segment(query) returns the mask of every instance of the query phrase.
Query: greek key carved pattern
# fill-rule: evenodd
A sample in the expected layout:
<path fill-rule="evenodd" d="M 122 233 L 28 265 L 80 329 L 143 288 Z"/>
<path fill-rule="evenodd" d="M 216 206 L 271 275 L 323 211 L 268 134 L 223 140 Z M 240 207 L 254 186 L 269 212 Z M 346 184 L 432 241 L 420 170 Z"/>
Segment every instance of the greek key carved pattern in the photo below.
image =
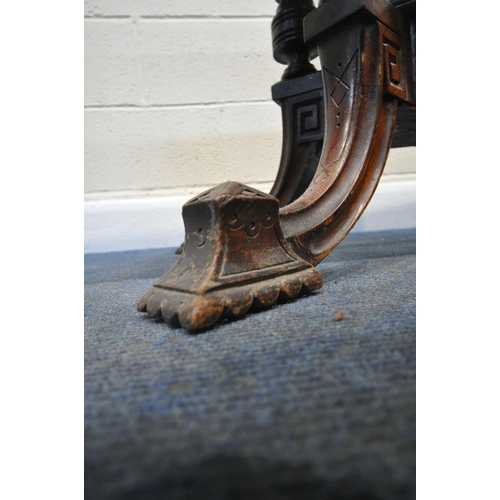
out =
<path fill-rule="evenodd" d="M 384 69 L 384 89 L 386 93 L 390 93 L 396 97 L 403 99 L 407 99 L 408 92 L 406 78 L 403 48 L 403 42 L 400 37 L 383 25 L 380 25 L 382 58 Z"/>
<path fill-rule="evenodd" d="M 299 104 L 294 107 L 295 121 L 297 129 L 296 132 L 297 139 L 299 143 L 309 142 L 321 140 L 323 139 L 323 126 L 322 122 L 323 118 L 320 108 L 322 105 L 322 97 L 318 97 Z"/>

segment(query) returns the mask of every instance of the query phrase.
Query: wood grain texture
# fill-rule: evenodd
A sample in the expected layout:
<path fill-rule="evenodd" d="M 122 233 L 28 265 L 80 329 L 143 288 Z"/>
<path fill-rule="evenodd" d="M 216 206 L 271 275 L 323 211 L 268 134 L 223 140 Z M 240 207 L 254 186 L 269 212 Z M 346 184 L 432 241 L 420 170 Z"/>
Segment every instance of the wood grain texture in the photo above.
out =
<path fill-rule="evenodd" d="M 276 181 L 270 196 L 236 182 L 227 182 L 192 199 L 182 208 L 186 234 L 182 253 L 176 265 L 156 282 L 138 303 L 138 310 L 194 330 L 210 327 L 222 318 L 243 315 L 251 306 L 268 307 L 281 298 L 287 300 L 322 287 L 321 276 L 315 268 L 342 240 L 354 226 L 371 200 L 382 174 L 393 139 L 398 116 L 400 117 L 399 142 L 407 146 L 414 131 L 414 111 L 399 105 L 415 107 L 415 33 L 408 18 L 386 0 L 328 0 L 312 11 L 309 1 L 280 0 L 274 24 L 275 59 L 288 65 L 281 83 L 273 86 L 273 98 L 282 106 L 284 134 L 282 157 Z M 321 86 L 318 73 L 309 69 L 310 53 L 298 37 L 297 25 L 304 16 L 304 41 L 315 47 L 321 63 Z"/>

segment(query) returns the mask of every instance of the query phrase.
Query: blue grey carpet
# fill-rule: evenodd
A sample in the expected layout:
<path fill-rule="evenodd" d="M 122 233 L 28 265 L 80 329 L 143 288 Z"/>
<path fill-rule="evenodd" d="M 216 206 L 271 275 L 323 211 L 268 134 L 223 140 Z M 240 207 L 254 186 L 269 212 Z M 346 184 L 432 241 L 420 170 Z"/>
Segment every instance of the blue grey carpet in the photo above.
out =
<path fill-rule="evenodd" d="M 227 322 L 198 335 L 147 317 L 135 309 L 139 297 L 178 259 L 171 249 L 86 255 L 85 259 L 85 497 L 89 499 L 240 500 L 330 499 L 403 500 L 415 498 L 415 229 L 349 235 L 318 268 L 323 276 L 324 288 L 311 295 Z M 339 310 L 345 314 L 342 320 L 333 320 Z"/>

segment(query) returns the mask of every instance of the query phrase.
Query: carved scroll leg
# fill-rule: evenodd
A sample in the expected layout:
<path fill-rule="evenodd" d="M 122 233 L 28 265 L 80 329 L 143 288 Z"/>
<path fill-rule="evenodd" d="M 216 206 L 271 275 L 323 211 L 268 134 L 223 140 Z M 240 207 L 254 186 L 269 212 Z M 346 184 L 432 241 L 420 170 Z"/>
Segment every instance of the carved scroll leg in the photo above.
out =
<path fill-rule="evenodd" d="M 325 138 L 317 170 L 309 187 L 301 196 L 280 210 L 280 220 L 284 235 L 299 256 L 315 265 L 327 256 L 349 232 L 362 214 L 376 189 L 388 155 L 394 129 L 398 101 L 413 102 L 411 74 L 409 30 L 402 15 L 385 0 L 328 0 L 304 18 L 305 41 L 316 46 L 322 66 L 325 107 Z"/>
<path fill-rule="evenodd" d="M 233 182 L 224 184 L 193 199 L 182 208 L 186 232 L 184 250 L 176 265 L 153 285 L 139 302 L 138 309 L 154 317 L 161 316 L 167 321 L 178 321 L 186 329 L 200 329 L 213 325 L 225 314 L 236 316 L 243 314 L 253 305 L 264 307 L 274 304 L 280 297 L 293 298 L 302 290 L 311 291 L 322 287 L 321 277 L 313 266 L 327 256 L 349 231 L 361 215 L 374 192 L 381 175 L 391 143 L 398 100 L 411 101 L 404 22 L 398 12 L 384 0 L 328 0 L 305 17 L 304 25 L 307 40 L 316 46 L 321 60 L 325 101 L 325 138 L 318 167 L 307 190 L 299 197 L 280 209 L 276 198 Z M 297 193 L 295 185 L 291 191 L 293 199 Z"/>
<path fill-rule="evenodd" d="M 234 182 L 228 182 L 202 194 L 188 202 L 183 208 L 185 231 L 184 251 L 175 266 L 165 275 L 155 282 L 150 290 L 139 300 L 138 309 L 152 317 L 162 317 L 168 322 L 179 322 L 182 327 L 191 330 L 201 329 L 214 325 L 222 316 L 235 317 L 244 314 L 253 306 L 268 307 L 280 300 L 294 299 L 302 292 L 309 292 L 322 287 L 321 276 L 313 266 L 296 257 L 289 247 L 281 232 L 278 216 L 279 203 L 276 198 Z"/>

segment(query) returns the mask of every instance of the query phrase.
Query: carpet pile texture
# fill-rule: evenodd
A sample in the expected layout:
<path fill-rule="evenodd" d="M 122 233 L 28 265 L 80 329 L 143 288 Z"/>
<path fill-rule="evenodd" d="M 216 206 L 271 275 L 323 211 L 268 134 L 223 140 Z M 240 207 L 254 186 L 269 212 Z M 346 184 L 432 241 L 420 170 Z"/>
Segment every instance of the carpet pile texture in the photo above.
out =
<path fill-rule="evenodd" d="M 323 288 L 313 294 L 229 321 L 196 335 L 136 311 L 136 303 L 146 290 L 177 261 L 173 249 L 151 250 L 85 255 L 85 498 L 96 500 L 289 500 L 403 500 L 415 498 L 416 234 L 415 229 L 351 234 L 318 266 L 323 278 Z"/>

